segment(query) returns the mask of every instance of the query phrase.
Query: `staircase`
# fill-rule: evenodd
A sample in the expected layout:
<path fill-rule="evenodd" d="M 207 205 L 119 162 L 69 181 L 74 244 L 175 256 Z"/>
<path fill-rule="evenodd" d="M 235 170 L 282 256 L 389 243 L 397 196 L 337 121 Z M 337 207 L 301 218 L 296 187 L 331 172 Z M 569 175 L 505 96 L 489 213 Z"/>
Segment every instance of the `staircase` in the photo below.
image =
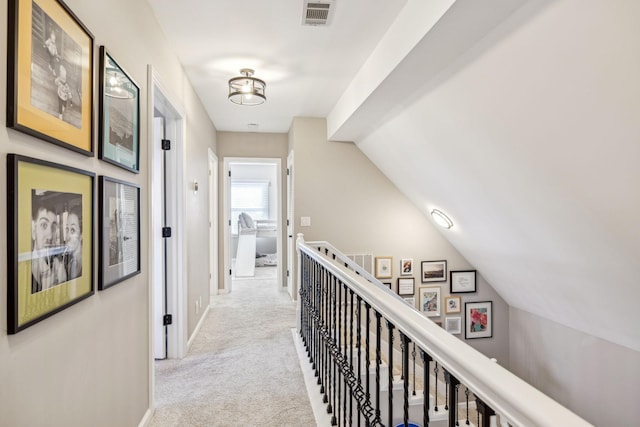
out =
<path fill-rule="evenodd" d="M 410 306 L 361 267 L 326 242 L 305 243 L 301 235 L 297 235 L 299 269 L 298 332 L 320 395 L 330 417 L 326 425 L 351 426 L 464 426 L 492 427 L 543 426 L 583 427 L 591 425 L 539 391 L 441 328 Z M 423 389 L 428 390 L 428 398 L 425 402 Z"/>

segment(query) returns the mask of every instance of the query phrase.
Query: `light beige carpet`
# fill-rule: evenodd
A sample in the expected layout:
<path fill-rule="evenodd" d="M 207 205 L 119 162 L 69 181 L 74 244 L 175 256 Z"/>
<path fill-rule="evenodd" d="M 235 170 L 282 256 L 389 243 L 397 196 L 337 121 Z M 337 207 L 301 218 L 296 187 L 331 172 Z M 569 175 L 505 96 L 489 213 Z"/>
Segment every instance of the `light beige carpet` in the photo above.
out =
<path fill-rule="evenodd" d="M 277 288 L 274 279 L 234 279 L 231 293 L 214 297 L 210 311 L 187 356 L 181 360 L 156 361 L 156 410 L 151 423 L 151 427 L 242 426 L 311 426 L 316 424 L 309 401 L 291 332 L 296 323 L 295 306 L 285 291 Z"/>

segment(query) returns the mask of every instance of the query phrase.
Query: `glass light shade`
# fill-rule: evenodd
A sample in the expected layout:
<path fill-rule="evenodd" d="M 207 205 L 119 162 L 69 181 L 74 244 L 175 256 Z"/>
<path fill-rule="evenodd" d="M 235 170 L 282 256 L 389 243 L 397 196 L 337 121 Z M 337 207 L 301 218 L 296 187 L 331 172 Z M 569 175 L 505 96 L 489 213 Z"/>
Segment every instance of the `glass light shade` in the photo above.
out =
<path fill-rule="evenodd" d="M 249 69 L 241 69 L 240 72 L 243 76 L 233 78 L 229 80 L 229 93 L 228 97 L 231 102 L 240 105 L 259 105 L 265 102 L 266 100 L 265 92 L 266 84 L 263 80 L 253 77 L 253 70 Z"/>
<path fill-rule="evenodd" d="M 440 226 L 444 228 L 448 229 L 452 228 L 453 224 L 453 223 L 449 217 L 441 211 L 437 209 L 433 209 L 431 212 L 431 215 L 436 223 Z"/>

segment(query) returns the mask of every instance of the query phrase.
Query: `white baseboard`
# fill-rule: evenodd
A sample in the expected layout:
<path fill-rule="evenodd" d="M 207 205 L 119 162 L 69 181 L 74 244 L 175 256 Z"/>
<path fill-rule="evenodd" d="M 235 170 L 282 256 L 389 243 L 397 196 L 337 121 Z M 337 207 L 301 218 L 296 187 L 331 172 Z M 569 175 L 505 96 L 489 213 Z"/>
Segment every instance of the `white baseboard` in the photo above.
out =
<path fill-rule="evenodd" d="M 139 424 L 138 423 L 138 427 L 146 427 L 150 424 L 153 414 L 152 408 L 148 408 Z"/>
<path fill-rule="evenodd" d="M 210 309 L 210 305 L 207 305 L 205 310 L 194 330 L 187 343 L 187 354 L 192 344 L 200 329 L 203 324 L 205 319 L 207 316 Z"/>

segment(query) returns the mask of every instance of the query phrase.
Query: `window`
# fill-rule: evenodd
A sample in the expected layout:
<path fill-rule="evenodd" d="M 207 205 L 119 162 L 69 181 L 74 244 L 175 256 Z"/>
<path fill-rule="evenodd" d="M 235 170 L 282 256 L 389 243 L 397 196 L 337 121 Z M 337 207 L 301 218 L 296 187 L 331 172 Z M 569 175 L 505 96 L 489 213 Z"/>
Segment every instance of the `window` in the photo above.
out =
<path fill-rule="evenodd" d="M 269 190 L 270 182 L 267 180 L 231 180 L 231 216 L 232 234 L 238 234 L 238 218 L 240 213 L 244 212 L 251 216 L 254 220 L 265 220 L 269 219 Z"/>

